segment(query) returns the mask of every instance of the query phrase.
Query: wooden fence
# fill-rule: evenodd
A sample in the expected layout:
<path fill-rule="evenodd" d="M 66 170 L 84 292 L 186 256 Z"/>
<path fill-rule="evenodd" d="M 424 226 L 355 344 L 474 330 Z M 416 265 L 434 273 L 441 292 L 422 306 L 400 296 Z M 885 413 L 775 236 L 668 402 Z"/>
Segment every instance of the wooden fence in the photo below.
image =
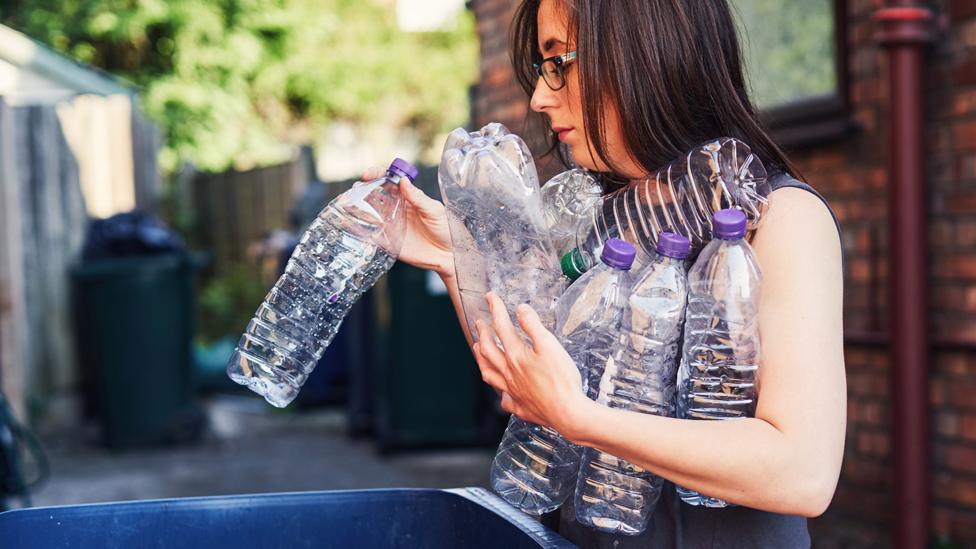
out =
<path fill-rule="evenodd" d="M 310 156 L 304 154 L 289 163 L 246 171 L 230 171 L 222 173 L 198 173 L 184 178 L 184 184 L 191 188 L 180 193 L 191 202 L 185 206 L 191 213 L 193 227 L 191 241 L 195 248 L 207 250 L 213 255 L 209 272 L 221 273 L 236 265 L 254 263 L 253 246 L 274 231 L 292 229 L 289 214 L 295 200 L 313 177 L 314 172 L 310 165 Z"/>
<path fill-rule="evenodd" d="M 3 352 L 0 356 L 3 388 L 21 414 L 27 394 L 48 394 L 70 388 L 78 378 L 73 347 L 68 270 L 78 257 L 87 224 L 87 216 L 79 182 L 78 164 L 66 140 L 55 108 L 50 106 L 7 107 L 0 101 L 0 205 L 0 218 L 2 222 L 0 262 L 0 337 Z"/>
<path fill-rule="evenodd" d="M 23 418 L 27 396 L 45 397 L 72 392 L 78 381 L 70 298 L 69 269 L 78 261 L 89 217 L 105 217 L 135 208 L 153 212 L 159 181 L 156 158 L 160 140 L 158 129 L 135 109 L 131 95 L 102 96 L 80 95 L 55 105 L 22 103 L 17 106 L 7 105 L 0 96 L 0 386 Z"/>

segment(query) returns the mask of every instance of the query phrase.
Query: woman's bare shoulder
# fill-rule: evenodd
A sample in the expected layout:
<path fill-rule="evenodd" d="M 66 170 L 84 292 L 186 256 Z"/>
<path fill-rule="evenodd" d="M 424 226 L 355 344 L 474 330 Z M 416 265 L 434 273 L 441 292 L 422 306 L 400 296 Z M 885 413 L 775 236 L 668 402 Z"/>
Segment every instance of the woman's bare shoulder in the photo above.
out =
<path fill-rule="evenodd" d="M 781 187 L 770 194 L 768 207 L 762 224 L 756 232 L 752 243 L 766 276 L 788 273 L 806 280 L 813 278 L 822 280 L 825 275 L 835 274 L 839 279 L 842 267 L 842 258 L 841 244 L 836 224 L 829 208 L 817 195 L 798 187 Z"/>

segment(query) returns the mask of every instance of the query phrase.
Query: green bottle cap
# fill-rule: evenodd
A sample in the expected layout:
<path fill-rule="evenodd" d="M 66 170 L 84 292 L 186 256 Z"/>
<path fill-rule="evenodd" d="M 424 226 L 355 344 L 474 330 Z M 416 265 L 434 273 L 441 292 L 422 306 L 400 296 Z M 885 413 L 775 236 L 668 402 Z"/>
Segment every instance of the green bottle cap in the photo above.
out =
<path fill-rule="evenodd" d="M 580 277 L 586 272 L 585 261 L 578 249 L 574 248 L 573 250 L 565 254 L 561 259 L 561 270 L 565 276 L 574 281 Z"/>

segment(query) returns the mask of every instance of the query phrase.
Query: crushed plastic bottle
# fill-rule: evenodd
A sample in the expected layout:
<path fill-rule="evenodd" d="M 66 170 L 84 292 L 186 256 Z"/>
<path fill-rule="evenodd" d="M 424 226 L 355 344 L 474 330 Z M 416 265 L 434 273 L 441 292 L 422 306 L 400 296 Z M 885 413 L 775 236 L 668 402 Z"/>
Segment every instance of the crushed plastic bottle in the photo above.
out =
<path fill-rule="evenodd" d="M 748 218 L 747 229 L 750 233 L 760 226 L 770 190 L 766 169 L 746 144 L 736 138 L 721 138 L 702 145 L 641 181 L 632 184 L 604 197 L 603 202 L 591 210 L 587 220 L 578 230 L 576 244 L 587 265 L 595 265 L 604 242 L 610 238 L 620 238 L 636 244 L 639 252 L 635 268 L 640 269 L 655 256 L 655 246 L 659 235 L 665 231 L 683 235 L 692 242 L 692 258 L 712 239 L 712 215 L 721 209 L 734 208 L 743 211 Z"/>
<path fill-rule="evenodd" d="M 438 173 L 441 192 L 447 212 L 455 256 L 455 266 L 464 314 L 472 336 L 476 339 L 475 320 L 491 321 L 484 295 L 490 290 L 500 297 L 511 313 L 519 303 L 530 304 L 539 314 L 544 325 L 551 330 L 554 322 L 553 306 L 566 284 L 559 271 L 558 259 L 551 243 L 534 161 L 526 144 L 501 124 L 491 123 L 472 134 L 461 128 L 454 130 L 447 139 Z"/>
<path fill-rule="evenodd" d="M 550 237 L 534 162 L 526 144 L 500 124 L 493 123 L 472 134 L 460 128 L 451 133 L 446 143 L 438 173 L 441 193 L 447 212 L 454 251 L 456 273 L 466 322 L 473 338 L 477 340 L 476 321 L 492 322 L 484 297 L 491 290 L 504 302 L 511 315 L 522 302 L 533 306 L 548 330 L 554 327 L 554 303 L 568 283 L 561 276 Z M 494 490 L 509 503 L 527 513 L 540 514 L 557 508 L 572 489 L 580 450 L 551 429 L 526 422 L 512 415 L 492 465 L 491 483 Z M 564 459 L 566 453 L 576 457 Z"/>
<path fill-rule="evenodd" d="M 581 225 L 602 197 L 603 193 L 602 186 L 596 178 L 585 170 L 576 168 L 560 173 L 548 181 L 541 189 L 545 209 L 546 221 L 549 229 L 551 241 L 557 255 L 562 257 L 576 246 L 576 235 Z"/>

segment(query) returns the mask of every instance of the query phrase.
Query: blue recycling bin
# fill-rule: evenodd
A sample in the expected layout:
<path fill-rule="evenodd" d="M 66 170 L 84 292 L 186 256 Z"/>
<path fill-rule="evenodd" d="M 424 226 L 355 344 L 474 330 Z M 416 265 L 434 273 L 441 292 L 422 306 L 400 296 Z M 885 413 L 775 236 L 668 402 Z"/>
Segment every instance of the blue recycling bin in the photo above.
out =
<path fill-rule="evenodd" d="M 122 549 L 149 547 L 156 549 L 291 549 L 303 548 L 412 549 L 480 548 L 530 549 L 539 548 L 568 549 L 576 546 L 479 487 L 449 490 L 415 489 L 316 492 L 195 498 L 23 509 L 0 513 L 0 545 L 5 549 Z"/>

